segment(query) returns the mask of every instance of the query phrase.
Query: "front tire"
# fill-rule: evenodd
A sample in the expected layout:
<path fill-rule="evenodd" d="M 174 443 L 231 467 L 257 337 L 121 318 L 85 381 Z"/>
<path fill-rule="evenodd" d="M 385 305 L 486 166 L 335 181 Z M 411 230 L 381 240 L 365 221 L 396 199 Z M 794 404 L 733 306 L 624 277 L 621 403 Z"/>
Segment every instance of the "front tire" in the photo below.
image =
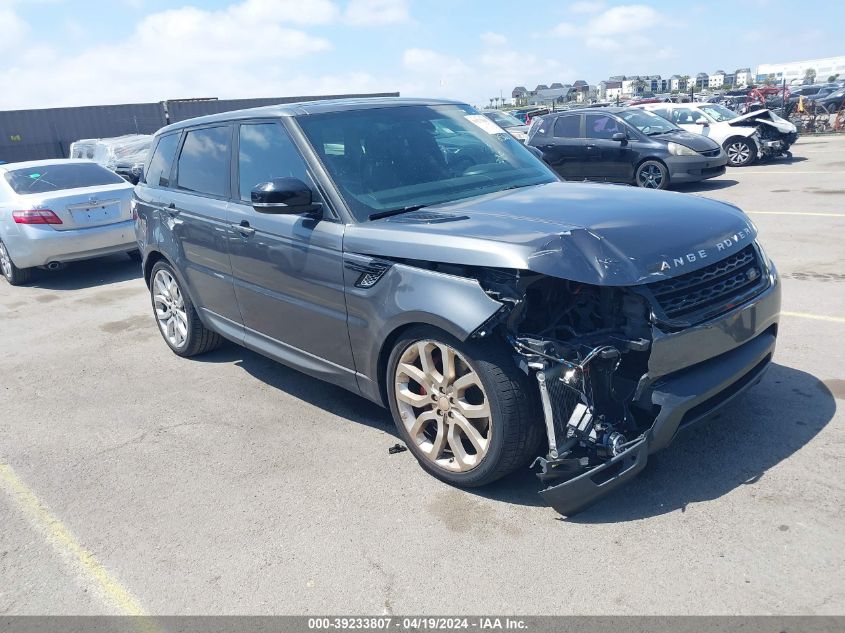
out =
<path fill-rule="evenodd" d="M 669 177 L 668 170 L 665 165 L 658 161 L 654 160 L 647 160 L 640 164 L 636 170 L 635 179 L 636 185 L 642 188 L 659 189 L 666 189 L 669 185 Z"/>
<path fill-rule="evenodd" d="M 151 273 L 150 289 L 153 312 L 163 338 L 173 352 L 182 357 L 191 357 L 211 351 L 220 346 L 222 339 L 218 334 L 204 327 L 189 296 L 183 289 L 172 267 L 166 261 L 160 261 L 155 264 Z"/>
<path fill-rule="evenodd" d="M 17 286 L 27 283 L 32 277 L 32 268 L 20 268 L 15 265 L 3 242 L 0 240 L 0 271 L 9 284 L 13 286 Z"/>
<path fill-rule="evenodd" d="M 532 387 L 526 375 L 519 371 L 504 345 L 496 341 L 461 342 L 441 330 L 427 326 L 415 326 L 404 333 L 392 350 L 387 367 L 387 387 L 390 409 L 400 435 L 425 471 L 448 483 L 465 487 L 477 487 L 490 483 L 529 463 L 538 452 L 542 429 Z"/>
<path fill-rule="evenodd" d="M 755 148 L 751 142 L 744 138 L 734 138 L 729 140 L 725 143 L 724 147 L 728 160 L 728 165 L 735 167 L 743 167 L 752 163 L 756 156 L 756 152 Z"/>

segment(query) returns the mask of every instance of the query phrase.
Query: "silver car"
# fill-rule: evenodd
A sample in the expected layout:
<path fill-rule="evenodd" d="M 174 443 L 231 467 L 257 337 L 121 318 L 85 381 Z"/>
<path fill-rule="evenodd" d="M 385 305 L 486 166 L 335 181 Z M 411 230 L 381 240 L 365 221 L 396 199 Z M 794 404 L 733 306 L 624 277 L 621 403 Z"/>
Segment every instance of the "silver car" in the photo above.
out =
<path fill-rule="evenodd" d="M 60 268 L 64 263 L 122 252 L 137 256 L 131 209 L 132 185 L 116 174 L 90 161 L 55 159 L 7 164 L 0 164 L 0 270 L 10 284 L 19 285 L 28 281 L 34 267 Z"/>

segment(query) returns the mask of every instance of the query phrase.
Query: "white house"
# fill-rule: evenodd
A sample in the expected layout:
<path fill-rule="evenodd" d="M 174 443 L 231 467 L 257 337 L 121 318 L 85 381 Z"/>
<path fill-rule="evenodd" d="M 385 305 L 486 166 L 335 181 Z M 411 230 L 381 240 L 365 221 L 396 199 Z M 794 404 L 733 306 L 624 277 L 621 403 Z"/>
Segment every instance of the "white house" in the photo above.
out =
<path fill-rule="evenodd" d="M 708 76 L 708 87 L 711 89 L 717 89 L 723 87 L 725 80 L 725 71 L 719 70 L 714 73 Z"/>

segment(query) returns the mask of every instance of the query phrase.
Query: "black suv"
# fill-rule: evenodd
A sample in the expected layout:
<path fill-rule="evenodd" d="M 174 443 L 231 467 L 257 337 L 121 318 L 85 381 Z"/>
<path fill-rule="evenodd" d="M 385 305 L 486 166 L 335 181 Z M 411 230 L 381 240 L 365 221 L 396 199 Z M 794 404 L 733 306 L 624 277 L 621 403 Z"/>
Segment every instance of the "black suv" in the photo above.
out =
<path fill-rule="evenodd" d="M 367 99 L 294 104 L 227 113 L 182 122 L 160 130 L 135 195 L 136 230 L 155 320 L 167 344 L 177 355 L 190 356 L 213 350 L 223 337 L 390 408 L 400 436 L 426 470 L 451 484 L 480 487 L 536 460 L 548 503 L 569 515 L 636 475 L 651 452 L 668 445 L 678 429 L 702 419 L 757 381 L 773 356 L 781 290 L 775 269 L 756 241 L 756 228 L 738 208 L 718 201 L 646 190 L 563 182 L 523 145 L 470 106 L 446 100 Z"/>

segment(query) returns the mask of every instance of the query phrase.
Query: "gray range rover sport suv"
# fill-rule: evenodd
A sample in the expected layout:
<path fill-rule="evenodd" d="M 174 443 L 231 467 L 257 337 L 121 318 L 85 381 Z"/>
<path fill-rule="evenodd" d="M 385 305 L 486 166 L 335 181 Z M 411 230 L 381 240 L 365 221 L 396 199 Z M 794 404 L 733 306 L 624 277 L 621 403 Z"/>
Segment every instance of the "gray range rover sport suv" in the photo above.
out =
<path fill-rule="evenodd" d="M 733 205 L 688 195 L 599 184 L 564 183 L 529 150 L 472 107 L 453 101 L 388 98 L 299 103 L 232 112 L 180 122 L 159 131 L 133 200 L 136 231 L 156 323 L 172 352 L 187 357 L 210 351 L 225 338 L 313 376 L 341 386 L 390 409 L 400 436 L 426 471 L 453 485 L 483 486 L 521 467 L 533 466 L 542 483 L 540 493 L 559 513 L 571 515 L 632 478 L 645 466 L 649 454 L 668 445 L 679 430 L 700 421 L 757 382 L 773 357 L 780 309 L 780 282 L 749 218 Z"/>

